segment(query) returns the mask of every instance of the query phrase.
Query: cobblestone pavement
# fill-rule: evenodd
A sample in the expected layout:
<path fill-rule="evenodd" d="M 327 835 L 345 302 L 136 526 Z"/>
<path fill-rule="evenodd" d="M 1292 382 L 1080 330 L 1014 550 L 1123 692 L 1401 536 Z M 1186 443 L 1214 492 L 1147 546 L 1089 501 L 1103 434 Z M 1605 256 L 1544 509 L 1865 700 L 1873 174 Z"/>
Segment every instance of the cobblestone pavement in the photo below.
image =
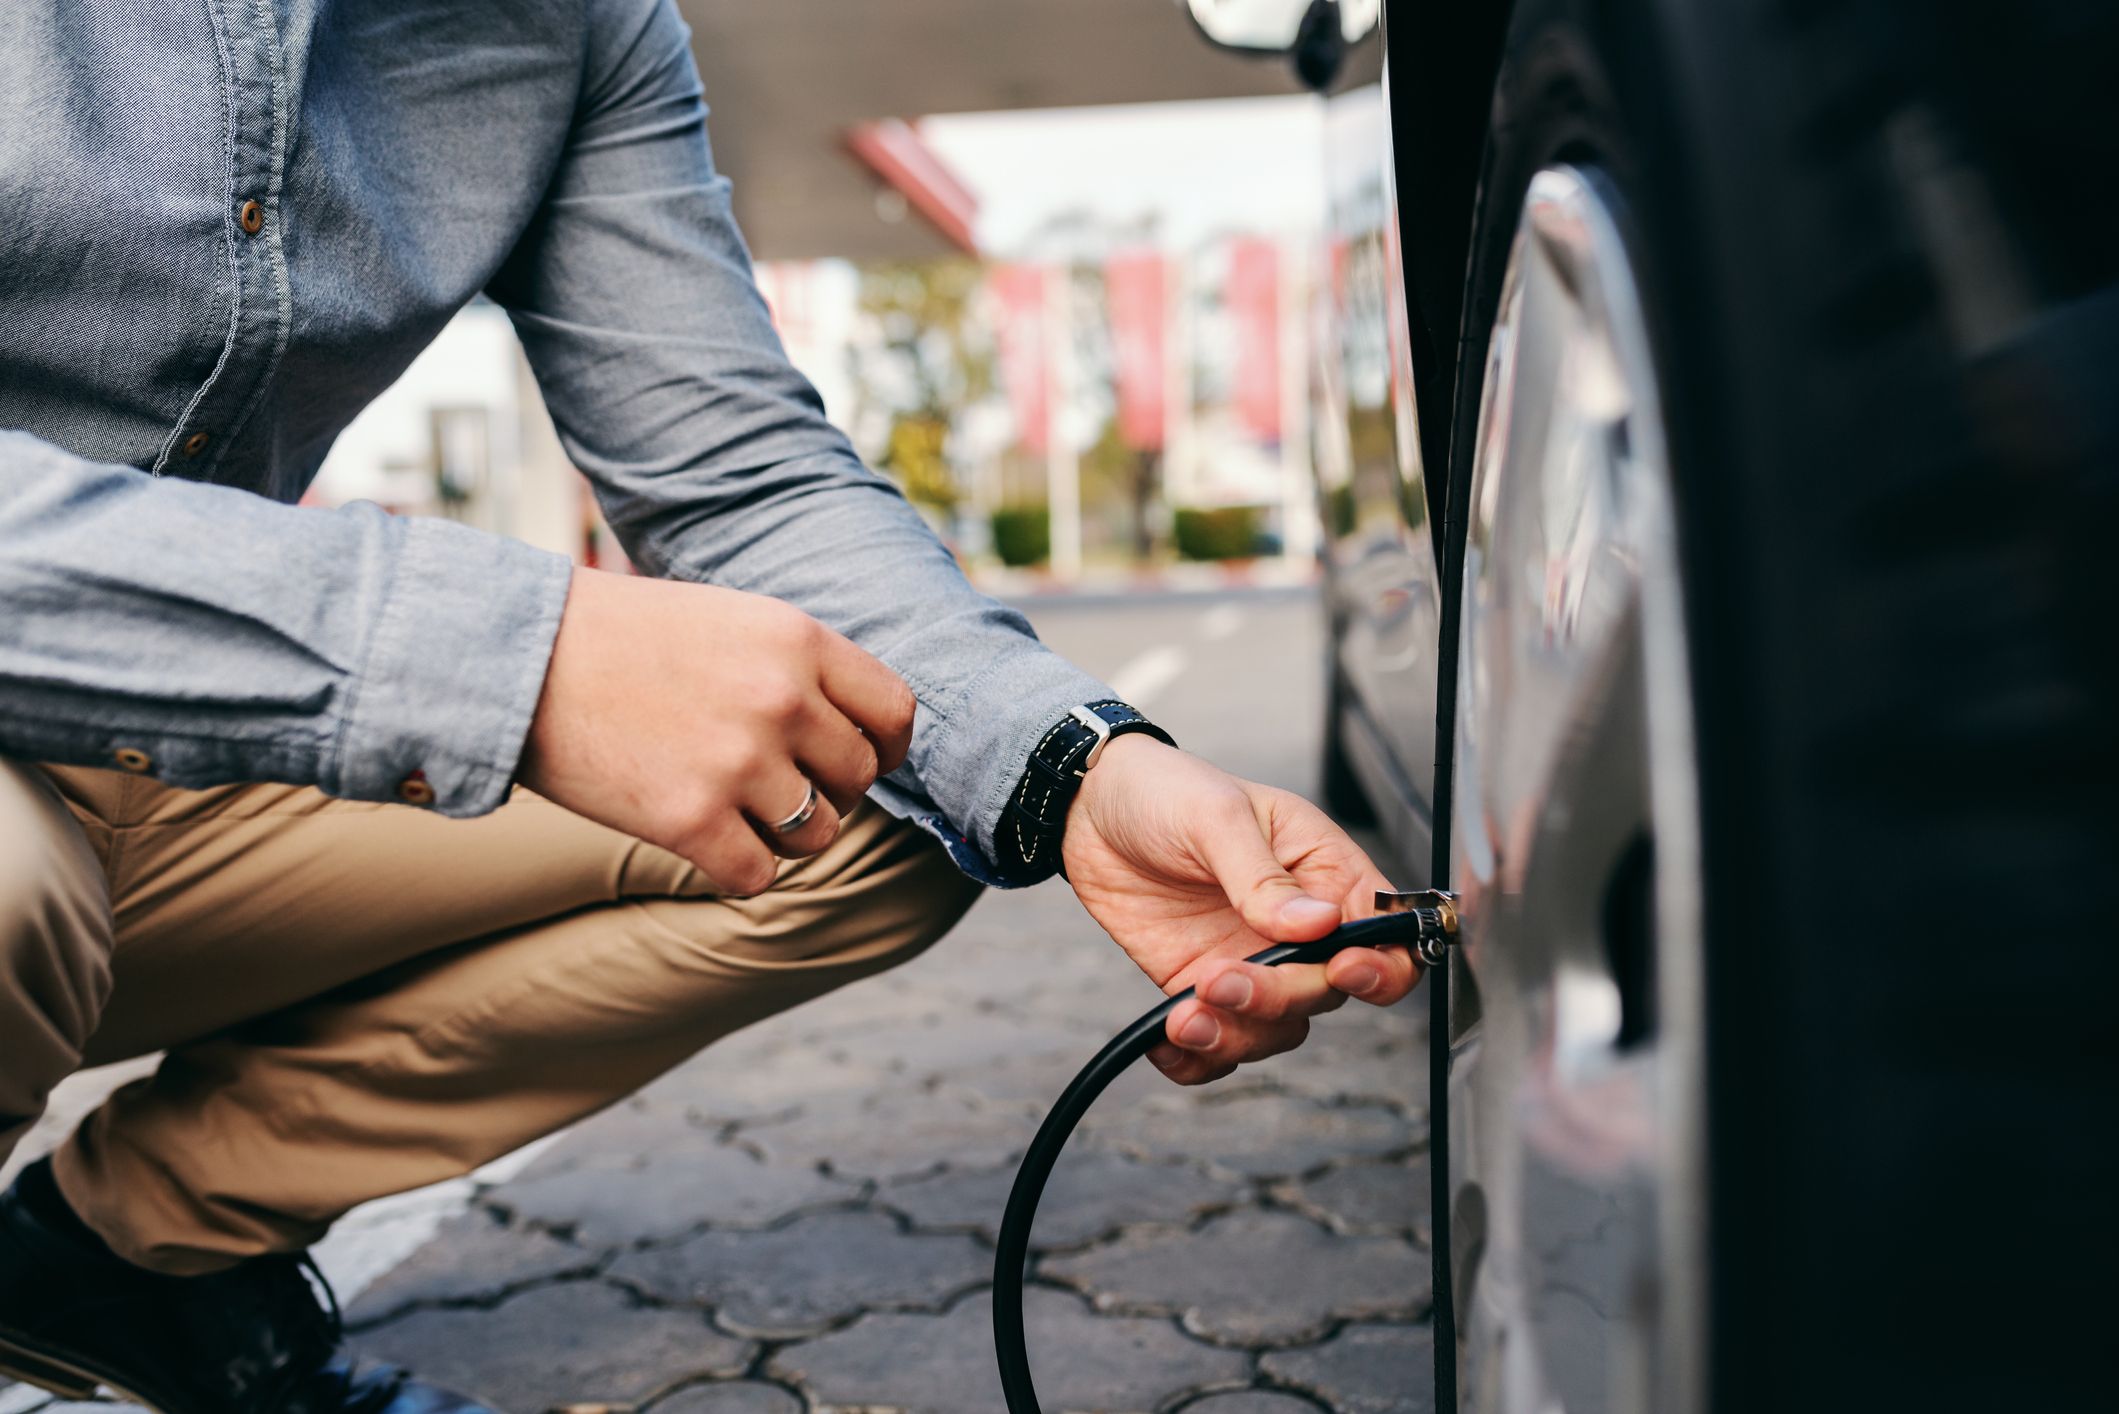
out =
<path fill-rule="evenodd" d="M 525 1414 L 556 1408 L 665 1414 L 995 1414 L 1001 1405 L 988 1325 L 993 1237 L 1013 1166 L 1045 1106 L 1100 1043 L 1156 995 L 1058 884 L 984 898 L 952 938 L 909 966 L 733 1036 L 627 1102 L 575 1128 L 513 1177 L 484 1185 L 422 1248 L 365 1286 L 348 1313 L 358 1347 Z M 1223 1414 L 1426 1411 L 1430 1347 L 1423 1005 L 1383 1011 L 1354 1004 L 1320 1022 L 1308 1047 L 1209 1087 L 1182 1091 L 1140 1066 L 1098 1104 L 1059 1169 L 1038 1226 L 1027 1314 L 1034 1368 L 1048 1409 Z M 1048 640 L 1136 694 L 1187 744 L 1253 777 L 1308 787 L 1317 732 L 1315 603 L 1278 595 L 1063 606 L 1036 612 Z M 0 1392 L 0 1413 L 52 1406 Z"/>

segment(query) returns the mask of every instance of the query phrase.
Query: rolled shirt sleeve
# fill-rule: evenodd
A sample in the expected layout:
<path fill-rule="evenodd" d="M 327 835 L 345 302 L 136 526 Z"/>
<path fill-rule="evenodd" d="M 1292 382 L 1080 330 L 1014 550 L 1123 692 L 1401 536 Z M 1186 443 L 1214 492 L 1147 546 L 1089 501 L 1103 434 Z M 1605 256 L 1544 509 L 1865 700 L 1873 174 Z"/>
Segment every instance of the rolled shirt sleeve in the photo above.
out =
<path fill-rule="evenodd" d="M 606 515 L 636 562 L 650 572 L 771 595 L 797 605 L 877 656 L 905 678 L 920 702 L 909 760 L 874 792 L 881 804 L 935 832 L 967 871 L 992 883 L 1002 811 L 1040 733 L 1071 707 L 1111 695 L 1105 686 L 1040 645 L 1021 614 L 973 590 L 944 544 L 890 483 L 863 465 L 781 348 L 731 210 L 729 185 L 712 165 L 703 96 L 684 23 L 668 0 L 621 0 L 596 7 L 583 95 L 568 149 L 537 218 L 489 289 L 513 317 L 568 453 L 593 482 Z"/>
<path fill-rule="evenodd" d="M 184 788 L 260 779 L 314 785 L 334 795 L 375 801 L 405 798 L 408 779 L 425 783 L 410 795 L 449 815 L 479 815 L 505 798 L 537 700 L 572 569 L 564 558 L 443 521 L 393 517 L 368 504 L 333 510 L 291 507 L 233 488 L 153 477 L 136 469 L 87 461 L 22 432 L 0 432 L 0 752 L 20 758 L 86 765 L 126 764 Z"/>

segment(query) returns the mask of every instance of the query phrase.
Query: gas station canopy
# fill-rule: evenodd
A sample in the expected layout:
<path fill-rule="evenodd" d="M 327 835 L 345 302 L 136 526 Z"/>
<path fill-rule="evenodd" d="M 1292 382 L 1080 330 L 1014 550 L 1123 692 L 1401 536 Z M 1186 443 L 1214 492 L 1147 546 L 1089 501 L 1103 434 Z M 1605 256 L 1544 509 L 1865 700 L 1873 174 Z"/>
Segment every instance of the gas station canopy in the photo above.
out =
<path fill-rule="evenodd" d="M 1210 47 L 1194 30 L 1176 0 L 681 0 L 706 88 L 717 164 L 733 180 L 738 216 L 759 258 L 920 259 L 960 249 L 935 193 L 919 190 L 926 177 L 904 131 L 886 121 L 930 114 L 1286 94 L 1299 91 L 1285 64 L 1239 57 Z M 946 189 L 946 173 L 927 174 Z"/>

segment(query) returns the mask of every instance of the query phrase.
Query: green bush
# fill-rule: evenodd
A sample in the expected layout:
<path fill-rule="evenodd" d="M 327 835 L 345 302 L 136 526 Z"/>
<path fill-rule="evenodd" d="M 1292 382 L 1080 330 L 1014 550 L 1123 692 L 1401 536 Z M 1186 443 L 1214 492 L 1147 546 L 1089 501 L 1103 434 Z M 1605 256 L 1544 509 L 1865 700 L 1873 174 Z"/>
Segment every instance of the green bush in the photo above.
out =
<path fill-rule="evenodd" d="M 1345 536 L 1352 533 L 1357 523 L 1358 508 L 1351 482 L 1331 489 L 1325 496 L 1326 511 L 1325 516 L 1330 532 L 1335 536 Z"/>
<path fill-rule="evenodd" d="M 879 465 L 894 475 L 910 500 L 945 512 L 954 508 L 959 495 L 946 457 L 947 425 L 938 418 L 916 415 L 899 415 L 893 423 L 888 445 Z"/>
<path fill-rule="evenodd" d="M 1173 537 L 1178 554 L 1188 560 L 1215 561 L 1249 557 L 1257 553 L 1262 515 L 1261 508 L 1248 506 L 1217 508 L 1180 508 L 1174 512 Z"/>
<path fill-rule="evenodd" d="M 1000 508 L 992 514 L 993 547 L 1003 563 L 1011 567 L 1026 567 L 1044 563 L 1050 556 L 1050 512 L 1044 504 L 1027 504 Z"/>

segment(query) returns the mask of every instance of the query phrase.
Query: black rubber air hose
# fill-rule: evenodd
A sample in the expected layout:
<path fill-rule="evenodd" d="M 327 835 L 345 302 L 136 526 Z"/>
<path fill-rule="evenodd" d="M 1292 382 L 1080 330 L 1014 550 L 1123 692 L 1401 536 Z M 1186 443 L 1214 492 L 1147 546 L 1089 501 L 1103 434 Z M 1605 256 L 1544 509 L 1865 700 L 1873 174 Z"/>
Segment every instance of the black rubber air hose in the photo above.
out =
<path fill-rule="evenodd" d="M 1008 1414 L 1042 1414 L 1030 1373 L 1023 1317 L 1024 1286 L 1030 1240 L 1038 1204 L 1064 1146 L 1088 1109 L 1116 1077 L 1163 1039 L 1166 1018 L 1172 1009 L 1195 994 L 1188 988 L 1144 1014 L 1099 1051 L 1062 1092 L 1029 1146 L 1008 1199 L 997 1239 L 991 1319 Z M 1434 948 L 1442 926 L 1433 909 L 1420 909 L 1348 922 L 1322 939 L 1307 943 L 1275 945 L 1246 959 L 1253 964 L 1321 963 L 1349 947 L 1409 946 L 1419 955 Z M 1449 915 L 1446 928 L 1454 934 L 1454 914 Z"/>

